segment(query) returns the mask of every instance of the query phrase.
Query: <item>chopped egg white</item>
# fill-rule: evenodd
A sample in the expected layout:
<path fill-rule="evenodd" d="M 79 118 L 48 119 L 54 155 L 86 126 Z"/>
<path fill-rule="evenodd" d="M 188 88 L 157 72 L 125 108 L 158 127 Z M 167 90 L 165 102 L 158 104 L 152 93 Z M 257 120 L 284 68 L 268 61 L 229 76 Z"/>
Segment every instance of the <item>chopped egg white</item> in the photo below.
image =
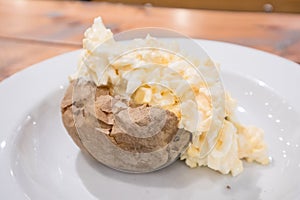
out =
<path fill-rule="evenodd" d="M 189 167 L 205 166 L 225 174 L 230 173 L 235 176 L 243 171 L 242 158 L 250 162 L 255 161 L 262 164 L 268 164 L 267 147 L 263 140 L 263 130 L 253 127 L 246 127 L 241 125 L 235 120 L 234 113 L 236 106 L 236 101 L 226 92 L 225 97 L 225 104 L 220 100 L 213 106 L 218 107 L 213 111 L 212 98 L 218 99 L 222 93 L 220 88 L 216 87 L 218 80 L 213 70 L 214 63 L 210 59 L 201 61 L 193 59 L 192 63 L 187 62 L 183 57 L 179 56 L 180 50 L 177 45 L 164 43 L 148 35 L 145 39 L 137 39 L 126 45 L 115 41 L 112 32 L 103 25 L 101 17 L 97 17 L 90 28 L 86 30 L 83 41 L 83 50 L 77 71 L 70 79 L 84 77 L 93 81 L 97 85 L 108 84 L 113 85 L 116 94 L 132 99 L 136 103 L 160 106 L 175 113 L 179 120 L 179 127 L 192 132 L 193 138 L 187 150 L 182 154 L 181 158 Z M 200 76 L 193 66 L 198 66 L 205 78 Z M 208 132 L 213 131 L 218 133 L 217 139 Z M 221 110 L 221 106 L 225 107 L 225 114 Z M 202 152 L 210 152 L 204 157 Z M 220 131 L 216 128 L 223 126 Z M 218 116 L 213 119 L 213 115 Z"/>

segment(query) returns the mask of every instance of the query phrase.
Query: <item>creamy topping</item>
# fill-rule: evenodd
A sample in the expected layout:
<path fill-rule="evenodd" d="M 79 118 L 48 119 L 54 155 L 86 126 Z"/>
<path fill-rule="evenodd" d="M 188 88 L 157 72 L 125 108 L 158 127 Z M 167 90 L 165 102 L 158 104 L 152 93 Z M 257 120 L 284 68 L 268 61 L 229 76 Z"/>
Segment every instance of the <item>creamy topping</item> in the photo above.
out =
<path fill-rule="evenodd" d="M 111 85 L 114 89 L 114 93 L 131 100 L 138 104 L 146 104 L 154 106 L 159 106 L 173 112 L 179 120 L 179 128 L 183 128 L 193 133 L 193 139 L 188 149 L 184 153 L 181 158 L 185 160 L 187 165 L 191 167 L 202 166 L 207 166 L 224 174 L 231 173 L 235 176 L 244 170 L 240 159 L 244 158 L 248 161 L 256 161 L 263 164 L 268 164 L 266 145 L 263 140 L 263 134 L 262 130 L 252 127 L 245 127 L 238 124 L 234 119 L 234 111 L 236 107 L 236 102 L 227 93 L 225 100 L 225 114 L 229 120 L 222 121 L 225 117 L 220 108 L 224 105 L 218 96 L 222 95 L 222 91 L 216 86 L 219 80 L 213 70 L 213 62 L 210 60 L 201 61 L 194 59 L 189 63 L 182 55 L 177 45 L 164 43 L 148 35 L 145 39 L 136 39 L 127 44 L 117 42 L 113 39 L 113 35 L 110 30 L 105 28 L 100 17 L 95 19 L 91 28 L 87 29 L 83 43 L 83 50 L 77 71 L 70 79 L 83 78 L 91 80 L 97 85 Z M 216 145 L 207 157 L 203 157 L 200 152 L 207 151 L 212 148 L 215 140 L 212 135 L 207 135 L 209 131 L 217 131 L 217 127 L 220 127 L 223 123 L 223 127 L 219 133 Z M 205 74 L 205 81 L 195 69 L 194 66 L 200 67 L 204 76 Z M 213 106 L 217 107 L 215 112 L 213 112 L 212 101 L 212 97 L 216 97 L 217 101 Z M 217 116 L 213 121 L 213 114 Z"/>

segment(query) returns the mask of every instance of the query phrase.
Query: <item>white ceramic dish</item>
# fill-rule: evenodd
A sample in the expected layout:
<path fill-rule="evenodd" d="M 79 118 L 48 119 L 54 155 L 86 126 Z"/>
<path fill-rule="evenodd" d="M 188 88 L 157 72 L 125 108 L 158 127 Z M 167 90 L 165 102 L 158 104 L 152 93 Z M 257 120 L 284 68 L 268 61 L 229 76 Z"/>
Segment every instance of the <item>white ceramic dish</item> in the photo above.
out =
<path fill-rule="evenodd" d="M 83 155 L 73 143 L 63 127 L 60 117 L 59 105 L 67 82 L 67 76 L 75 71 L 79 51 L 68 53 L 46 60 L 18 73 L 0 83 L 0 175 L 1 179 L 0 194 L 0 199 L 98 199 L 193 199 L 265 199 L 269 200 L 280 199 L 300 199 L 300 94 L 298 88 L 300 84 L 300 65 L 279 57 L 253 49 L 225 43 L 201 40 L 197 40 L 217 62 L 221 63 L 222 73 L 225 86 L 239 102 L 238 115 L 242 122 L 246 124 L 254 124 L 265 129 L 267 141 L 273 161 L 269 166 L 262 166 L 255 164 L 245 164 L 244 172 L 238 176 L 222 175 L 206 168 L 189 169 L 180 161 L 165 169 L 150 174 L 126 174 L 108 168 Z"/>

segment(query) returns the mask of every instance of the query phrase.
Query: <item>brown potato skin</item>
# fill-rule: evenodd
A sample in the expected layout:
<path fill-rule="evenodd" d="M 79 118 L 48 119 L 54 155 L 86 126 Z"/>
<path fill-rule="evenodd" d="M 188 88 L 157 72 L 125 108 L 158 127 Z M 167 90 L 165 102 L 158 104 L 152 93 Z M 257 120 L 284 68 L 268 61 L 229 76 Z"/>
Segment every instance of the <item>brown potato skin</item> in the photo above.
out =
<path fill-rule="evenodd" d="M 178 120 L 174 113 L 166 110 L 166 122 L 164 126 L 159 133 L 153 136 L 146 138 L 137 138 L 130 135 L 121 130 L 116 124 L 112 124 L 111 120 L 107 121 L 107 116 L 111 117 L 114 114 L 110 113 L 111 109 L 106 107 L 102 111 L 97 104 L 97 100 L 101 96 L 106 99 L 109 94 L 109 89 L 102 86 L 98 87 L 93 83 L 88 82 L 88 87 L 95 88 L 95 110 L 93 114 L 88 116 L 96 117 L 99 121 L 100 126 L 104 127 L 103 133 L 105 133 L 110 141 L 121 148 L 127 151 L 136 152 L 149 152 L 154 151 L 162 147 L 167 145 L 172 139 L 178 130 L 177 126 L 178 124 Z M 68 87 L 62 100 L 61 105 L 62 120 L 65 127 L 68 133 L 71 137 L 75 143 L 80 149 L 84 150 L 86 149 L 83 144 L 78 134 L 74 118 L 74 113 L 77 109 L 76 104 L 73 99 L 73 95 L 74 87 L 76 87 L 76 81 L 72 81 Z M 150 122 L 147 116 L 135 116 L 138 121 L 132 123 L 144 126 Z M 138 106 L 128 109 L 133 110 L 140 110 L 144 113 L 151 109 L 150 107 L 142 106 Z M 92 111 L 86 107 L 82 106 L 85 113 L 91 113 Z M 108 134 L 104 130 L 108 130 L 110 134 Z M 113 121 L 116 119 L 112 119 Z"/>
<path fill-rule="evenodd" d="M 92 82 L 80 79 L 72 81 L 66 91 L 61 103 L 62 121 L 68 133 L 72 139 L 79 148 L 93 157 L 102 164 L 121 171 L 137 173 L 151 172 L 169 165 L 174 162 L 187 147 L 192 137 L 191 133 L 183 129 L 178 128 L 178 120 L 175 114 L 171 112 L 158 107 L 153 107 L 145 105 L 136 105 L 132 106 L 129 101 L 117 96 L 113 97 L 110 92 L 110 88 L 102 86 L 98 87 Z M 108 94 L 112 97 L 107 97 Z M 109 105 L 113 106 L 110 109 Z"/>
<path fill-rule="evenodd" d="M 73 113 L 73 99 L 72 101 L 73 88 L 75 83 L 73 80 L 69 85 L 61 102 L 61 109 L 62 119 L 64 126 L 66 129 L 68 133 L 75 143 L 80 149 L 85 150 L 85 148 L 82 143 L 81 139 L 79 137 L 75 124 Z"/>

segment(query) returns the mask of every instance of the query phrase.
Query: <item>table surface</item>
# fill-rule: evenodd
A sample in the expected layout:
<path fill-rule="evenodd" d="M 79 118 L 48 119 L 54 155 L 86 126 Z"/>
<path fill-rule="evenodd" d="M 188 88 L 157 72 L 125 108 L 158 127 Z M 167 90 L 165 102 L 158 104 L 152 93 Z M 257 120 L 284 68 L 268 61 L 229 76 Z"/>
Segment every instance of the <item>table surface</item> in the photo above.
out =
<path fill-rule="evenodd" d="M 85 29 L 90 26 L 96 16 L 102 16 L 105 24 L 115 33 L 134 28 L 139 28 L 147 26 L 170 28 L 186 35 L 194 38 L 224 41 L 251 47 L 273 53 L 291 60 L 300 63 L 300 14 L 265 13 L 251 12 L 236 12 L 187 9 L 163 8 L 144 6 L 139 6 L 94 2 L 66 1 L 20 1 L 0 0 L 0 81 L 13 74 L 33 64 L 56 55 L 81 48 L 83 34 Z"/>

